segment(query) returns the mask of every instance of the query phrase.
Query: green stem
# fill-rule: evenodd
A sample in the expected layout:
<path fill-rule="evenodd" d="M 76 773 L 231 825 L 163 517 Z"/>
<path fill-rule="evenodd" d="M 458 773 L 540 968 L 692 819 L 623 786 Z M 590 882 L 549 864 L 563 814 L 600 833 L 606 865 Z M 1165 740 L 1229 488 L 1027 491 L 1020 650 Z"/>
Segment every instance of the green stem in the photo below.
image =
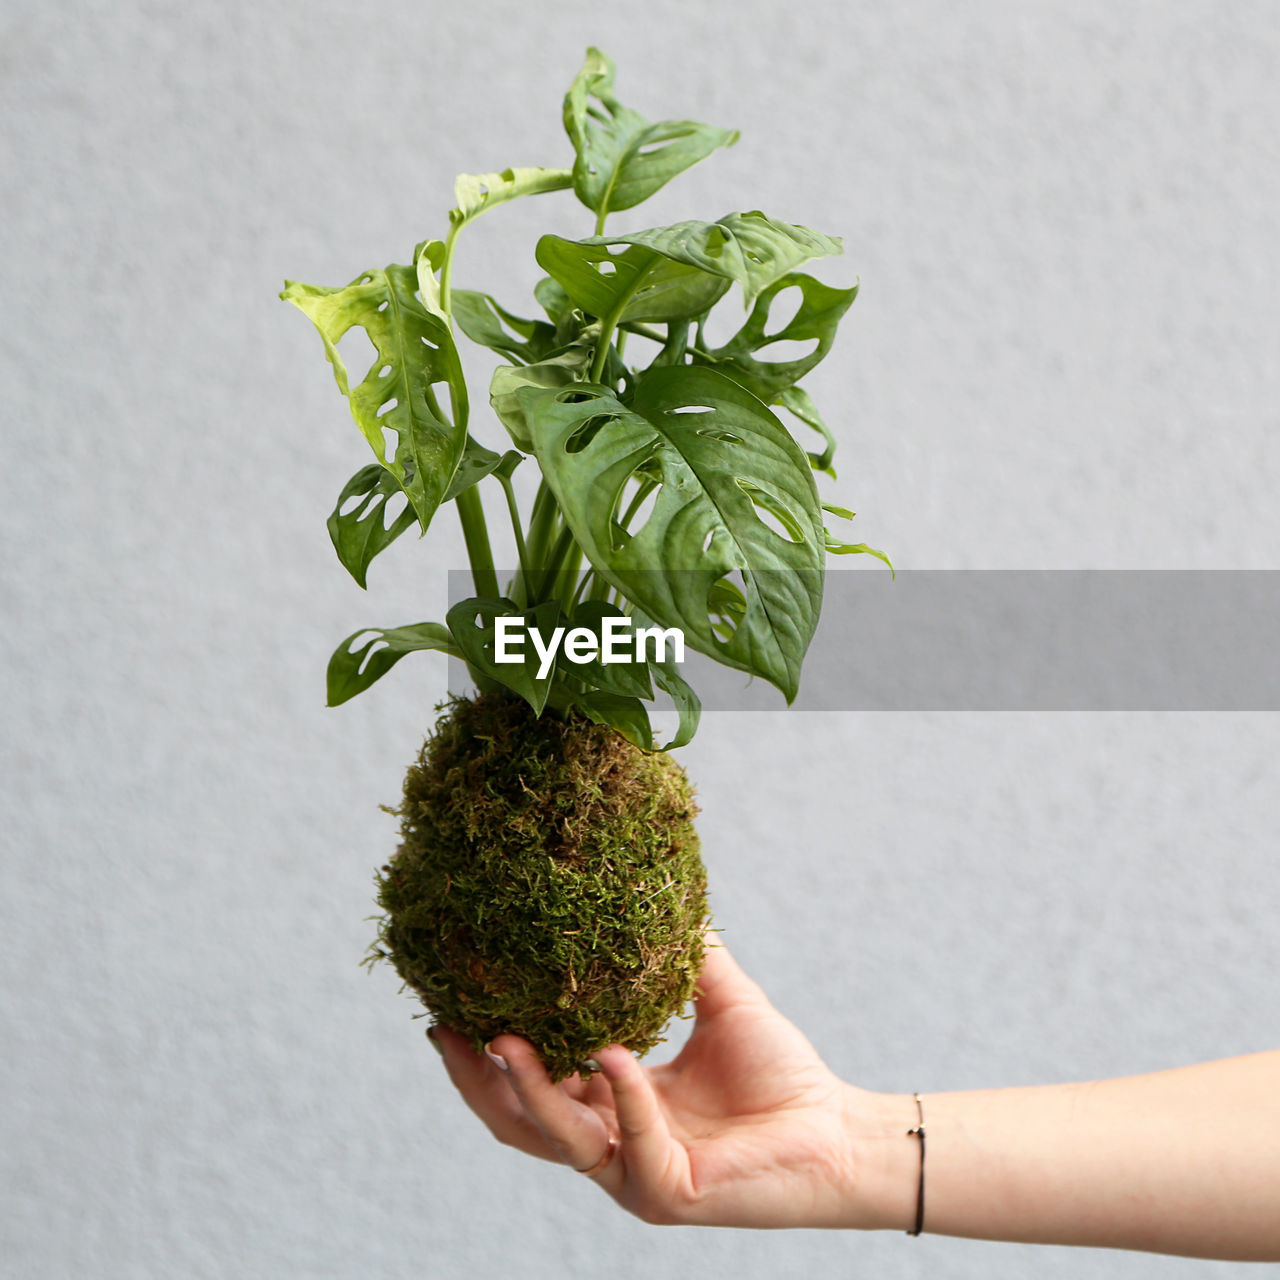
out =
<path fill-rule="evenodd" d="M 455 500 L 462 526 L 468 556 L 477 593 L 482 596 L 500 597 L 500 591 L 478 486 L 473 486 L 459 494 Z"/>
<path fill-rule="evenodd" d="M 452 326 L 451 303 L 451 278 L 454 253 L 458 236 L 464 224 L 461 220 L 455 221 L 451 219 L 451 225 L 446 237 L 444 255 L 439 278 L 441 308 L 449 318 Z"/>
<path fill-rule="evenodd" d="M 507 504 L 517 549 L 518 565 L 522 570 L 527 566 L 527 552 L 519 514 L 518 506 L 511 481 L 507 475 L 500 471 L 498 478 L 504 489 Z"/>

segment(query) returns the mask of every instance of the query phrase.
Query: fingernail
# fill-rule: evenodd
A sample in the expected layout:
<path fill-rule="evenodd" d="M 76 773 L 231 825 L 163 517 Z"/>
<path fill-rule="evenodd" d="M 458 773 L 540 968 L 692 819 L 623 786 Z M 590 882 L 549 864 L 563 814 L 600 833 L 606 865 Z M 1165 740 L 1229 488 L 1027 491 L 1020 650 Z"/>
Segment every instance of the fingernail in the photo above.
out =
<path fill-rule="evenodd" d="M 509 1071 L 509 1067 L 504 1057 L 492 1051 L 490 1047 L 491 1042 L 485 1045 L 484 1050 L 485 1054 L 494 1065 L 504 1072 Z"/>
<path fill-rule="evenodd" d="M 436 1026 L 432 1025 L 426 1029 L 426 1037 L 433 1048 L 442 1059 L 444 1055 L 443 1045 L 436 1039 L 434 1034 Z"/>

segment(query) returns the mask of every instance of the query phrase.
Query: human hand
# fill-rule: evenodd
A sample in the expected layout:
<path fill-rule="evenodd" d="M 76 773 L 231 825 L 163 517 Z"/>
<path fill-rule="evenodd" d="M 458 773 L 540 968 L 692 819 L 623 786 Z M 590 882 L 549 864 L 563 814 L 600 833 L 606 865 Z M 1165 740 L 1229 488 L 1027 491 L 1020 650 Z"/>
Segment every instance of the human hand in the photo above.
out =
<path fill-rule="evenodd" d="M 588 1174 L 625 1208 L 649 1223 L 768 1227 L 908 1226 L 914 1204 L 914 1184 L 901 1170 L 905 1133 L 914 1114 L 904 1099 L 855 1089 L 835 1077 L 800 1031 L 779 1013 L 723 946 L 710 937 L 695 1004 L 696 1024 L 687 1044 L 671 1063 L 644 1068 L 624 1046 L 612 1045 L 595 1056 L 601 1072 L 552 1084 L 529 1041 L 514 1035 L 497 1036 L 484 1056 L 474 1052 L 465 1037 L 440 1025 L 431 1033 L 463 1098 L 501 1142 Z"/>

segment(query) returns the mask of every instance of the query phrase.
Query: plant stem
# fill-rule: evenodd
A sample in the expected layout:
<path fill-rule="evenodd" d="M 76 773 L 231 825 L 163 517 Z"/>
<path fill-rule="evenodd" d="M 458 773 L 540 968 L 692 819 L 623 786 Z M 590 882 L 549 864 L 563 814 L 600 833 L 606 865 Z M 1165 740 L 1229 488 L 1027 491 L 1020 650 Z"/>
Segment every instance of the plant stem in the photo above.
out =
<path fill-rule="evenodd" d="M 464 224 L 461 220 L 451 219 L 451 225 L 446 237 L 443 261 L 440 271 L 440 307 L 449 318 L 452 326 L 452 319 L 450 303 L 452 266 L 457 237 Z"/>
<path fill-rule="evenodd" d="M 501 595 L 478 486 L 473 485 L 459 494 L 455 500 L 462 526 L 468 556 L 477 593 L 482 596 L 497 597 Z"/>

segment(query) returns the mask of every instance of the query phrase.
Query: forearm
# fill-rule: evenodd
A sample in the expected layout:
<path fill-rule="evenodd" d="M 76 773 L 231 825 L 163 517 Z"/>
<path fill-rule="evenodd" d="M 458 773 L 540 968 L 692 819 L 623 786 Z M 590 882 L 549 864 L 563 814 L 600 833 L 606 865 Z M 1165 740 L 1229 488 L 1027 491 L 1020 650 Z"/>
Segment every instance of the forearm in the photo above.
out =
<path fill-rule="evenodd" d="M 929 1233 L 999 1240 L 1124 1248 L 1229 1259 L 1280 1260 L 1280 1051 L 1140 1076 L 1088 1083 L 923 1095 L 926 1126 L 925 1230 Z M 876 1118 L 862 1190 L 876 1205 L 884 1225 L 907 1229 L 913 1223 L 920 1154 L 918 1141 L 905 1135 L 917 1118 L 911 1095 L 875 1095 L 872 1110 Z"/>

